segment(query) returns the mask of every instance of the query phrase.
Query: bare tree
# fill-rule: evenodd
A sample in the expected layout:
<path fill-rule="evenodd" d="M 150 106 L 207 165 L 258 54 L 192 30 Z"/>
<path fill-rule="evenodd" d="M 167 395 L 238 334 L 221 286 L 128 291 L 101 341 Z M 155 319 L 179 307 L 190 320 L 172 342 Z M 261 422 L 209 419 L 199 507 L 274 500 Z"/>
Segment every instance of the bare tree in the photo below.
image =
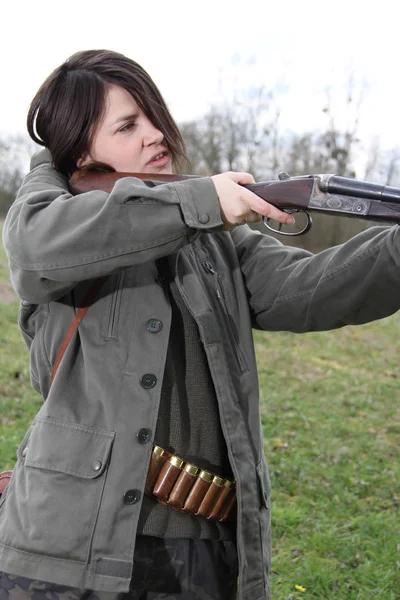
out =
<path fill-rule="evenodd" d="M 246 171 L 250 172 L 256 177 L 263 176 L 278 164 L 279 133 L 278 124 L 279 112 L 275 109 L 273 94 L 260 87 L 247 90 L 235 95 L 231 101 L 226 100 L 220 104 L 213 105 L 201 119 L 181 124 L 180 128 L 184 137 L 194 172 L 201 174 L 212 174 L 227 170 Z"/>
<path fill-rule="evenodd" d="M 377 176 L 380 177 L 381 167 L 380 169 L 381 156 L 380 141 L 378 137 L 374 136 L 370 143 L 369 147 L 366 152 L 366 158 L 363 179 L 367 181 L 372 180 Z"/>
<path fill-rule="evenodd" d="M 36 146 L 28 137 L 21 134 L 9 135 L 3 135 L 0 139 L 0 215 L 4 216 L 13 201 L 22 181 L 24 175 L 27 170 L 29 157 L 34 151 Z"/>
<path fill-rule="evenodd" d="M 357 87 L 353 76 L 348 81 L 344 109 L 339 127 L 329 89 L 323 112 L 326 117 L 326 128 L 322 131 L 282 134 L 279 121 L 280 113 L 276 100 L 277 94 L 262 87 L 254 87 L 240 92 L 236 91 L 230 100 L 225 97 L 220 103 L 212 106 L 202 119 L 181 125 L 187 145 L 194 173 L 211 174 L 227 170 L 244 170 L 250 172 L 259 180 L 276 179 L 278 170 L 283 168 L 293 175 L 320 173 L 335 173 L 343 176 L 356 177 L 355 159 L 360 150 L 359 127 L 362 102 L 364 98 L 365 86 Z M 297 238 L 278 238 L 286 243 L 317 251 L 341 243 L 367 227 L 369 223 L 364 220 L 336 216 L 314 215 L 314 226 L 308 236 Z M 400 151 L 392 151 L 391 155 L 384 160 L 386 181 L 392 181 L 396 177 Z M 379 153 L 379 143 L 369 156 L 370 164 L 366 166 L 368 172 L 376 172 Z M 265 231 L 264 225 L 255 225 L 257 229 Z"/>
<path fill-rule="evenodd" d="M 393 148 L 387 153 L 385 162 L 386 166 L 386 171 L 384 179 L 386 185 L 400 185 L 400 171 L 399 167 L 400 157 L 400 147 Z"/>

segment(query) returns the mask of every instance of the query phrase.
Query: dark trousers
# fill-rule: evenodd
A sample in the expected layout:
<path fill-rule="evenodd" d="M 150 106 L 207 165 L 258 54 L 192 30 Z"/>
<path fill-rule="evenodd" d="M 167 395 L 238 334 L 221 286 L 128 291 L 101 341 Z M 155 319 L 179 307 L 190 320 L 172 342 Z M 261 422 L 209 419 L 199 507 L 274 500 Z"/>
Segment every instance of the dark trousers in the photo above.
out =
<path fill-rule="evenodd" d="M 134 569 L 129 592 L 119 593 L 82 590 L 57 584 L 33 580 L 0 572 L 0 600 L 74 600 L 175 600 L 233 600 L 236 596 L 238 570 L 236 545 L 229 541 L 192 540 L 188 539 L 165 539 L 141 536 L 137 538 L 134 559 Z"/>

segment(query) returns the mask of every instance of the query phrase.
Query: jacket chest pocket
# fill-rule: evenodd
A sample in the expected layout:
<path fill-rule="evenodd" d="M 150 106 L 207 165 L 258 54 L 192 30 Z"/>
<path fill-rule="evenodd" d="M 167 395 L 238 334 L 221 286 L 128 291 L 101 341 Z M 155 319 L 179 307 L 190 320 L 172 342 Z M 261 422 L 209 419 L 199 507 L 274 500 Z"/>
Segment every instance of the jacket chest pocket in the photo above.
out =
<path fill-rule="evenodd" d="M 221 310 L 226 326 L 225 330 L 228 338 L 229 344 L 241 373 L 248 371 L 248 365 L 240 345 L 240 341 L 237 327 L 236 327 L 234 319 L 228 308 L 226 297 L 219 273 L 215 269 L 209 260 L 204 260 L 202 264 L 204 271 L 209 274 L 213 285 L 213 292 L 218 300 L 218 304 Z"/>
<path fill-rule="evenodd" d="M 119 323 L 123 290 L 126 274 L 125 270 L 110 277 L 109 281 L 107 281 L 105 290 L 107 291 L 106 301 L 102 321 L 102 336 L 107 340 L 114 340 L 118 339 Z"/>
<path fill-rule="evenodd" d="M 0 525 L 0 537 L 5 544 L 38 554 L 80 561 L 87 561 L 101 503 L 114 436 L 114 432 L 95 429 L 81 425 L 48 418 L 39 418 L 33 424 L 29 435 L 25 438 L 18 451 L 19 459 L 13 477 L 12 486 L 2 508 L 4 518 Z"/>

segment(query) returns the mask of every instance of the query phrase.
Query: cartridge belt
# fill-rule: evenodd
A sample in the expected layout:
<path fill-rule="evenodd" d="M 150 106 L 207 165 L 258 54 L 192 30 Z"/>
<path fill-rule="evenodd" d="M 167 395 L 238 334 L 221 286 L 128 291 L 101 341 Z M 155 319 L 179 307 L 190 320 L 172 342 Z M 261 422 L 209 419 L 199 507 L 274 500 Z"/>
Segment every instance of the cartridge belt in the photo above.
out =
<path fill-rule="evenodd" d="M 223 522 L 234 519 L 234 514 L 232 510 L 236 503 L 236 487 L 234 481 L 220 477 L 193 464 L 186 462 L 177 456 L 158 446 L 154 446 L 146 479 L 145 494 L 150 497 L 181 512 Z"/>
<path fill-rule="evenodd" d="M 5 471 L 0 473 L 0 497 L 5 490 L 10 480 L 12 475 L 12 471 L 10 469 L 9 471 Z"/>

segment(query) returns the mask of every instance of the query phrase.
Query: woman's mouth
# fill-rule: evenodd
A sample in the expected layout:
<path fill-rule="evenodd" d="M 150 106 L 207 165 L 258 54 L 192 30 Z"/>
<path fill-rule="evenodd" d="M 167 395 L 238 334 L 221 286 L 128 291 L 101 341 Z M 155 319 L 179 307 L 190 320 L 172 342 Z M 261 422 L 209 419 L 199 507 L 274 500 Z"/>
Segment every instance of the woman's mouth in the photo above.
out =
<path fill-rule="evenodd" d="M 169 160 L 168 152 L 164 151 L 159 153 L 150 161 L 149 162 L 147 166 L 156 167 L 165 167 Z"/>

